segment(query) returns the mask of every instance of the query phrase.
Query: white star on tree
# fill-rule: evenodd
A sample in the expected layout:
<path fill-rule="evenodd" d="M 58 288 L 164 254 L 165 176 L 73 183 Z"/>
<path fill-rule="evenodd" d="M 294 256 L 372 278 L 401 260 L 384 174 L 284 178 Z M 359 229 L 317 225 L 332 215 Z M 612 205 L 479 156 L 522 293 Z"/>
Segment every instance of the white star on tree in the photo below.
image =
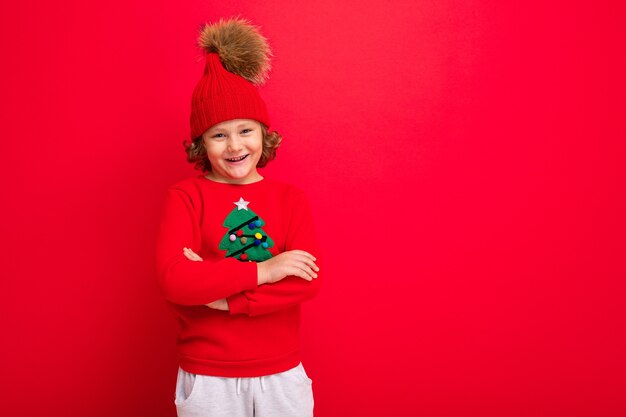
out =
<path fill-rule="evenodd" d="M 247 211 L 248 210 L 247 206 L 249 203 L 250 202 L 246 201 L 241 197 L 240 197 L 239 201 L 233 203 L 238 206 L 238 211 L 243 209 Z"/>

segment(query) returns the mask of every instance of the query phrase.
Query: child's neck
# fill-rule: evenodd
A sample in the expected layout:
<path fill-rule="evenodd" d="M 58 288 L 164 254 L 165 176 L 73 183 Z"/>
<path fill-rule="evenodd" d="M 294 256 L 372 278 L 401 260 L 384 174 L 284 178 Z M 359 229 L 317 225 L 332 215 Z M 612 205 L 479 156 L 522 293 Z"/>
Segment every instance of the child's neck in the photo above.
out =
<path fill-rule="evenodd" d="M 240 185 L 254 183 L 260 181 L 264 179 L 258 172 L 254 175 L 249 177 L 243 178 L 240 180 L 231 180 L 220 177 L 215 177 L 211 171 L 209 174 L 205 175 L 205 179 L 206 178 L 214 182 L 230 184 L 238 184 Z"/>

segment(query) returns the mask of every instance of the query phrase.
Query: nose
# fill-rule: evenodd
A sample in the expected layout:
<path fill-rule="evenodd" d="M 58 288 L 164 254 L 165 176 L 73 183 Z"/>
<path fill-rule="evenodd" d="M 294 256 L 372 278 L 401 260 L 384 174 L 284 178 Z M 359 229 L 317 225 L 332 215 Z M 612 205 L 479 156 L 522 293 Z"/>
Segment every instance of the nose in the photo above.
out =
<path fill-rule="evenodd" d="M 228 140 L 228 151 L 231 152 L 236 152 L 242 149 L 242 143 L 238 137 L 237 135 L 231 135 Z"/>

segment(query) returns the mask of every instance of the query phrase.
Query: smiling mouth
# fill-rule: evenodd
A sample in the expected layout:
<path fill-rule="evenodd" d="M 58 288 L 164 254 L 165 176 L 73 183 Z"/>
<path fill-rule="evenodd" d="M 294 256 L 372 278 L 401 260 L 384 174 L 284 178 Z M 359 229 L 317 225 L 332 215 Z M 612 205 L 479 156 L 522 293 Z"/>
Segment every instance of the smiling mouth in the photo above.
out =
<path fill-rule="evenodd" d="M 230 162 L 237 162 L 242 160 L 248 157 L 250 155 L 248 154 L 245 155 L 240 157 L 228 159 L 225 159 Z"/>

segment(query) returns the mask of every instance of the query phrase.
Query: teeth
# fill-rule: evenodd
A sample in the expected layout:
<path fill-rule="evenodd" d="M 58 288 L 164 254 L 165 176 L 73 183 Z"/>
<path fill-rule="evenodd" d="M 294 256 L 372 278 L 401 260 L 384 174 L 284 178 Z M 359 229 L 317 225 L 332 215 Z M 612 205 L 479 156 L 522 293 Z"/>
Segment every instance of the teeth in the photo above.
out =
<path fill-rule="evenodd" d="M 237 158 L 227 159 L 230 161 L 239 161 L 245 158 L 248 155 L 244 155 L 244 156 Z"/>

